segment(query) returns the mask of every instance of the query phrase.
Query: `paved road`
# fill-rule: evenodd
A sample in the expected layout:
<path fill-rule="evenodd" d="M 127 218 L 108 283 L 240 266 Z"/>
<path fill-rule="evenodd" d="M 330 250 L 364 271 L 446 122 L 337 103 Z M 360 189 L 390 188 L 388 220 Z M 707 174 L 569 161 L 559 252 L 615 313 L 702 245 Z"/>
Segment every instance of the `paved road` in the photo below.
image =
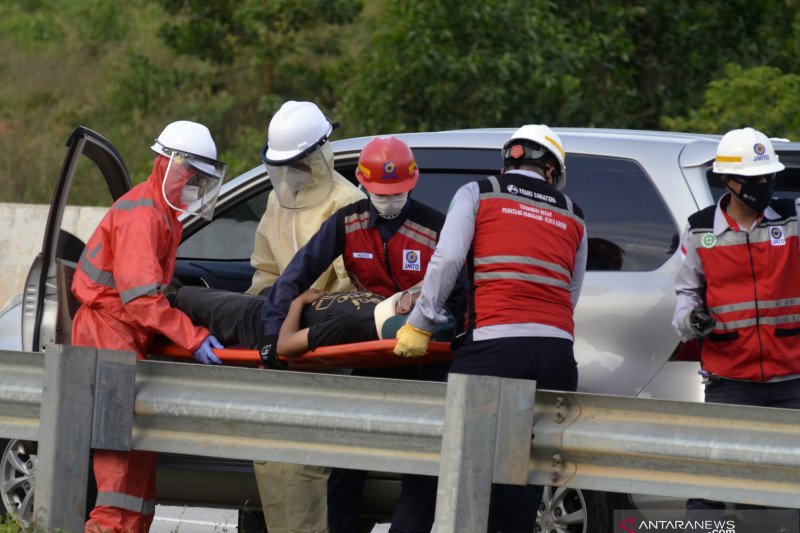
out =
<path fill-rule="evenodd" d="M 237 509 L 222 509 L 168 506 L 157 505 L 154 522 L 150 530 L 151 533 L 237 533 L 238 513 Z"/>
<path fill-rule="evenodd" d="M 150 533 L 237 533 L 238 513 L 237 509 L 220 509 L 170 506 L 157 505 L 155 518 Z M 389 524 L 377 524 L 371 533 L 388 533 Z"/>

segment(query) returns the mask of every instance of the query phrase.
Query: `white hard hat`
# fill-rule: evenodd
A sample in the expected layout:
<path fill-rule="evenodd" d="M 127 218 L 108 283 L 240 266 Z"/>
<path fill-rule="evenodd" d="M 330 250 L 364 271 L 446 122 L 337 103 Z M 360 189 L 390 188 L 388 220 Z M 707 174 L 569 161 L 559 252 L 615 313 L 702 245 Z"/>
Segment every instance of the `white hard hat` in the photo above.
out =
<path fill-rule="evenodd" d="M 398 316 L 402 317 L 401 321 L 404 323 L 404 319 L 407 319 L 407 315 L 397 315 L 396 308 L 396 304 L 402 297 L 405 292 L 398 292 L 380 302 L 374 309 L 374 317 L 376 330 L 380 339 L 393 338 L 397 328 L 390 330 L 384 330 L 384 326 L 389 322 L 393 322 L 392 318 Z"/>
<path fill-rule="evenodd" d="M 559 136 L 549 126 L 538 124 L 524 125 L 516 131 L 514 133 L 505 144 L 503 151 L 505 157 L 507 149 L 517 140 L 526 140 L 531 141 L 541 146 L 553 155 L 560 165 L 560 174 L 553 185 L 556 189 L 562 190 L 566 182 L 566 169 L 565 160 L 566 154 Z"/>
<path fill-rule="evenodd" d="M 168 124 L 151 147 L 157 153 L 168 157 L 172 156 L 172 151 L 179 151 L 215 160 L 217 156 L 217 150 L 209 129 L 204 125 L 194 122 L 181 120 Z"/>
<path fill-rule="evenodd" d="M 314 103 L 303 101 L 286 101 L 271 120 L 268 129 L 268 140 L 262 149 L 261 154 L 262 159 L 265 163 L 278 166 L 301 159 L 326 142 L 334 127 L 331 122 Z"/>
<path fill-rule="evenodd" d="M 713 172 L 720 174 L 729 174 L 745 176 L 757 176 L 779 172 L 785 168 L 780 162 L 771 142 L 764 134 L 749 127 L 730 131 L 723 136 L 717 148 L 716 156 L 713 165 Z"/>

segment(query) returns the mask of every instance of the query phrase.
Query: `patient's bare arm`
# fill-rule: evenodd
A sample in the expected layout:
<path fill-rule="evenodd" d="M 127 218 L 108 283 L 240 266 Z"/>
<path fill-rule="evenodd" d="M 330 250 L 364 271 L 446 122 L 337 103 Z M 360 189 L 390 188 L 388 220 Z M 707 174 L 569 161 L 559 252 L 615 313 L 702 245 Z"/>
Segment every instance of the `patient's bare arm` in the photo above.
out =
<path fill-rule="evenodd" d="M 277 344 L 277 350 L 280 355 L 289 356 L 293 356 L 302 354 L 308 351 L 309 345 L 308 338 L 309 328 L 300 329 L 300 321 L 303 308 L 307 305 L 314 302 L 328 293 L 317 289 L 309 289 L 294 299 L 282 324 L 279 334 Z"/>

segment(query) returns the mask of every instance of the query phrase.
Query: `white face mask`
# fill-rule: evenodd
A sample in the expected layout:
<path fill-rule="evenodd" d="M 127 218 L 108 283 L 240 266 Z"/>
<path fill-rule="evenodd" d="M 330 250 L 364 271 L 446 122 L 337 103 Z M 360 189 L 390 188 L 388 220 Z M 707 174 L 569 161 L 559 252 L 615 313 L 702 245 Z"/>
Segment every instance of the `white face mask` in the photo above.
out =
<path fill-rule="evenodd" d="M 380 216 L 387 219 L 397 218 L 407 201 L 408 196 L 408 192 L 392 195 L 386 195 L 370 194 L 370 201 Z"/>
<path fill-rule="evenodd" d="M 182 204 L 187 206 L 193 203 L 199 199 L 199 195 L 200 187 L 193 185 L 185 185 L 181 191 L 180 196 L 180 201 Z"/>

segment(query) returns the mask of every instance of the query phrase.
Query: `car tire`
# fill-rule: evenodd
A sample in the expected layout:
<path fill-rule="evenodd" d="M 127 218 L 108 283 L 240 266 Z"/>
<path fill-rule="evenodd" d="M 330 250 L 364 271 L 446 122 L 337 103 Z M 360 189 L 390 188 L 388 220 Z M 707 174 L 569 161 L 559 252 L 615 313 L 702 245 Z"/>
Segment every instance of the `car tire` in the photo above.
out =
<path fill-rule="evenodd" d="M 562 487 L 551 487 L 545 486 L 541 503 L 537 513 L 535 533 L 596 533 L 612 532 L 613 526 L 614 510 L 619 508 L 620 502 L 620 494 L 601 492 Z"/>
<path fill-rule="evenodd" d="M 0 450 L 2 454 L 0 461 L 0 515 L 12 517 L 25 528 L 30 527 L 33 515 L 33 496 L 35 485 L 35 473 L 37 457 L 37 443 L 30 441 L 0 439 Z"/>

